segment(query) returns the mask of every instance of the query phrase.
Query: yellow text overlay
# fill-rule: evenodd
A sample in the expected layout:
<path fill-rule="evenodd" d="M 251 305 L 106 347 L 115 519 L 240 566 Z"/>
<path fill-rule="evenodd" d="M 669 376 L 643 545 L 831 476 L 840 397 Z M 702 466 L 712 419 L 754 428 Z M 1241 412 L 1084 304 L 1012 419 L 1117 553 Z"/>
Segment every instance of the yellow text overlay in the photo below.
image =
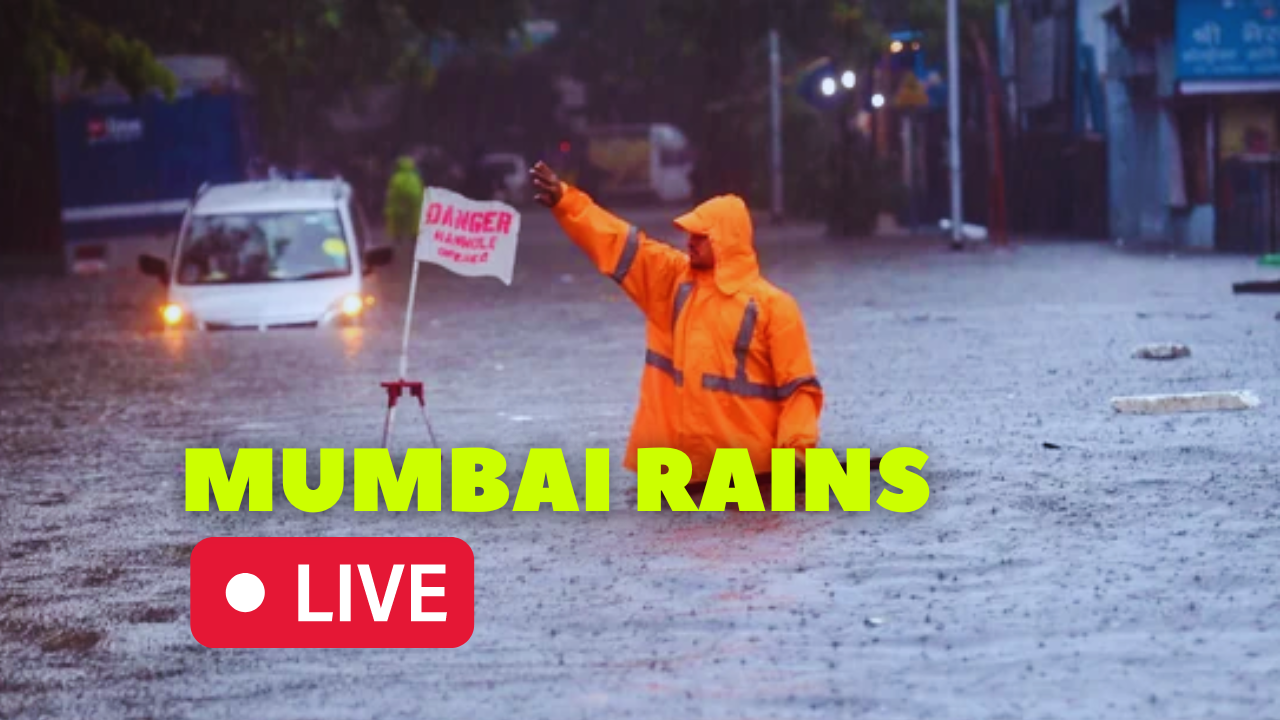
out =
<path fill-rule="evenodd" d="M 277 474 L 287 503 L 302 512 L 316 513 L 332 509 L 342 498 L 348 476 L 347 450 L 339 448 L 320 449 L 319 478 L 308 477 L 307 449 L 283 448 L 278 473 L 272 448 L 239 449 L 229 470 L 219 449 L 191 448 L 186 451 L 185 505 L 186 511 L 273 511 Z M 510 506 L 512 511 L 602 512 L 610 510 L 610 458 L 608 449 L 587 449 L 585 458 L 584 501 L 580 503 L 562 449 L 534 448 L 528 454 L 514 493 L 504 478 L 509 464 L 500 452 L 485 448 L 458 448 L 450 451 L 450 509 L 455 512 L 492 512 Z M 746 450 L 726 449 L 717 451 L 698 504 L 689 491 L 695 486 L 690 459 L 678 449 L 647 448 L 638 450 L 637 501 L 638 511 L 660 511 L 665 503 L 674 511 L 725 511 L 730 504 L 740 511 L 796 511 L 798 453 L 785 449 L 773 450 L 766 483 L 762 484 Z M 350 467 L 354 511 L 441 511 L 443 504 L 443 457 L 440 449 L 409 449 L 398 470 L 387 449 L 354 449 Z M 840 510 L 867 512 L 872 506 L 871 457 L 869 449 L 848 449 L 844 465 L 831 449 L 808 449 L 803 453 L 805 511 L 830 511 L 833 494 Z M 918 449 L 903 447 L 888 452 L 879 463 L 880 476 L 898 492 L 882 489 L 874 504 L 894 513 L 911 513 L 925 506 L 931 492 L 925 479 L 912 470 L 921 470 L 929 457 Z"/>

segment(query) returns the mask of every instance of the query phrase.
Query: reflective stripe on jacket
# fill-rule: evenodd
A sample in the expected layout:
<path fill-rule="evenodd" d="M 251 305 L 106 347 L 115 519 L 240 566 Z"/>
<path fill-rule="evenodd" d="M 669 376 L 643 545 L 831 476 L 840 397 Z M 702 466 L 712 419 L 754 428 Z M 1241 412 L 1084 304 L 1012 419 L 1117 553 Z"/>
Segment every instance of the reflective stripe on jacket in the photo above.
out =
<path fill-rule="evenodd" d="M 613 279 L 643 312 L 647 320 L 645 362 L 639 402 L 623 465 L 635 472 L 638 448 L 667 447 L 682 450 L 692 461 L 694 482 L 706 481 L 717 448 L 748 448 L 757 473 L 770 471 L 772 448 L 814 448 L 818 440 L 818 422 L 824 398 L 812 360 L 804 321 L 795 299 L 760 276 L 750 216 L 744 203 L 736 196 L 721 196 L 703 203 L 681 219 L 692 218 L 707 228 L 716 261 L 715 271 L 693 270 L 685 253 L 655 239 L 595 204 L 587 194 L 568 185 L 553 213 L 564 230 L 603 274 Z"/>

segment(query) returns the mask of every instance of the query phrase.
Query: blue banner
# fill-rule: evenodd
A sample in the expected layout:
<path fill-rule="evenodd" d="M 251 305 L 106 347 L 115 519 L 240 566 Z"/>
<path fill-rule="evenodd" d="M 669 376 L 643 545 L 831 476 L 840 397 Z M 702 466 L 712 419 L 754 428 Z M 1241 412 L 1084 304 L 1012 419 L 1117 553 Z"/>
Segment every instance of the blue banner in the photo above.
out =
<path fill-rule="evenodd" d="M 1182 80 L 1197 79 L 1249 80 L 1280 78 L 1280 0 L 1178 0 L 1176 22 L 1177 77 Z"/>

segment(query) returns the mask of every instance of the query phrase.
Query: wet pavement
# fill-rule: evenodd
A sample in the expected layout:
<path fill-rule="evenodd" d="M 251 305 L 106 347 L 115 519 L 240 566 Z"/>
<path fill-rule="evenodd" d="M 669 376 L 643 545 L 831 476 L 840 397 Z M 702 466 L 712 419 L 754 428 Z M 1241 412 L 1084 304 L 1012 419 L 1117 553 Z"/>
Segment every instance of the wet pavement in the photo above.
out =
<path fill-rule="evenodd" d="M 1273 296 L 1232 296 L 1231 282 L 1275 276 L 1242 257 L 1131 255 L 1098 244 L 1035 244 L 1009 254 L 948 252 L 940 243 L 894 237 L 859 243 L 825 240 L 810 228 L 760 229 L 765 272 L 803 305 L 828 402 L 822 425 L 824 447 L 923 448 L 932 496 L 918 513 L 637 513 L 625 493 L 634 480 L 620 466 L 643 358 L 642 316 L 537 212 L 526 218 L 514 285 L 457 277 L 424 265 L 410 372 L 426 381 L 436 431 L 444 447 L 491 446 L 506 454 L 513 489 L 529 447 L 561 447 L 577 480 L 585 447 L 613 448 L 613 509 L 610 513 L 353 513 L 348 494 L 329 512 L 309 516 L 290 507 L 278 491 L 274 513 L 190 514 L 183 512 L 184 448 L 368 447 L 378 444 L 384 399 L 377 383 L 395 374 L 408 265 L 384 276 L 370 327 L 358 330 L 167 334 L 155 330 L 159 285 L 130 274 L 6 283 L 0 291 L 0 718 L 788 717 L 967 718 L 1091 717 L 1124 718 L 1280 717 L 1280 463 L 1274 451 L 1280 396 L 1280 302 Z M 474 548 L 477 571 L 475 634 L 458 650 L 208 650 L 188 631 L 188 556 L 196 541 L 212 535 L 457 536 Z M 1113 413 L 1112 395 L 1250 389 L 1264 405 L 1244 412 L 1140 417 Z M 1166 362 L 1133 359 L 1132 348 L 1148 342 L 1185 342 L 1192 356 Z M 420 421 L 402 415 L 394 448 L 428 445 Z M 638 219 L 664 236 L 662 215 L 646 211 Z"/>

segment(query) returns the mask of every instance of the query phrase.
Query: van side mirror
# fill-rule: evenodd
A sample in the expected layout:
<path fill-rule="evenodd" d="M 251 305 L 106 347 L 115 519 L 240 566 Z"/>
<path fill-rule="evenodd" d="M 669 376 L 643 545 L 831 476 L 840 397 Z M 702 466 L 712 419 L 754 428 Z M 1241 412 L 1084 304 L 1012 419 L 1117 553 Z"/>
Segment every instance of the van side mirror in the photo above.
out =
<path fill-rule="evenodd" d="M 394 254 L 393 248 L 388 246 L 384 246 L 371 249 L 365 252 L 363 262 L 366 273 L 376 267 L 389 265 L 392 261 Z"/>
<path fill-rule="evenodd" d="M 138 262 L 141 273 L 156 277 L 162 284 L 167 286 L 169 283 L 169 275 L 167 262 L 159 258 L 149 255 L 144 254 L 139 256 Z"/>

